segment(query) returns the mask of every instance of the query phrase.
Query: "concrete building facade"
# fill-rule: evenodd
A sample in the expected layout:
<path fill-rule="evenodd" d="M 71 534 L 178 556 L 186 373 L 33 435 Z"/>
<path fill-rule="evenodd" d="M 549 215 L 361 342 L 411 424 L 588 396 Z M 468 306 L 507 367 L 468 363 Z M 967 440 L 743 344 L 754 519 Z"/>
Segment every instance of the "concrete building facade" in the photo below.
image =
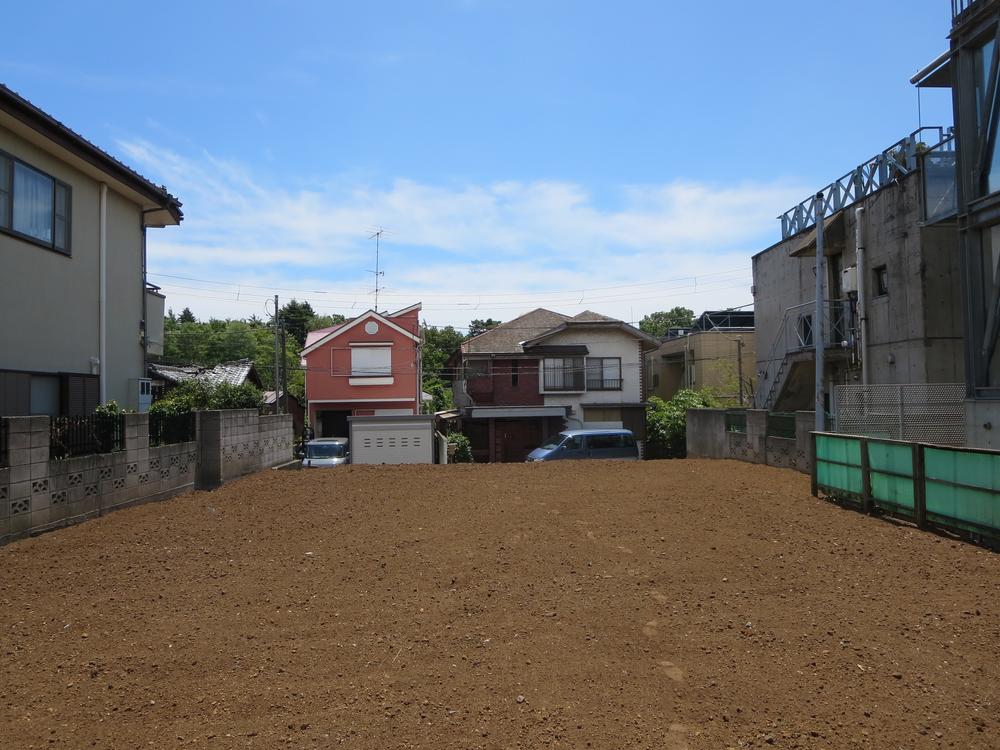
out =
<path fill-rule="evenodd" d="M 903 160 L 908 167 L 892 174 L 892 163 L 880 162 L 889 175 L 881 188 L 828 215 L 824 222 L 824 295 L 825 387 L 824 408 L 830 412 L 833 385 L 861 383 L 866 370 L 869 384 L 956 383 L 964 379 L 962 310 L 957 290 L 961 273 L 953 215 L 933 223 L 926 222 L 927 186 L 916 134 L 909 140 L 917 149 Z M 815 358 L 812 320 L 815 310 L 816 231 L 814 223 L 752 257 L 757 337 L 757 376 L 756 407 L 773 411 L 813 410 L 815 402 Z"/>
<path fill-rule="evenodd" d="M 731 311 L 705 312 L 693 327 L 678 335 L 669 336 L 659 347 L 646 355 L 648 393 L 669 401 L 681 388 L 710 389 L 720 397 L 735 404 L 752 402 L 755 387 L 756 357 L 756 336 L 753 313 L 735 313 Z"/>

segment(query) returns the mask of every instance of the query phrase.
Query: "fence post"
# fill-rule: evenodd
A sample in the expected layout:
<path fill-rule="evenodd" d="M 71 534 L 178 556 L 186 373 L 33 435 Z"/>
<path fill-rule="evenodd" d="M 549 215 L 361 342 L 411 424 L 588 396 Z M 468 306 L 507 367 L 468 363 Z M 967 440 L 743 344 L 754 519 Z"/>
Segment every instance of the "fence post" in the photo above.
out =
<path fill-rule="evenodd" d="M 923 529 L 927 528 L 926 513 L 926 485 L 924 467 L 924 444 L 914 443 L 912 464 L 913 468 L 914 506 L 915 518 L 918 528 Z"/>
<path fill-rule="evenodd" d="M 871 514 L 873 503 L 872 497 L 870 463 L 868 449 L 868 440 L 862 437 L 860 441 L 862 484 L 862 499 L 863 509 L 866 514 Z"/>
<path fill-rule="evenodd" d="M 816 446 L 817 440 L 817 433 L 814 431 L 810 433 L 811 437 L 810 444 L 811 482 L 811 494 L 815 497 L 819 497 L 818 488 L 818 479 L 817 450 Z"/>

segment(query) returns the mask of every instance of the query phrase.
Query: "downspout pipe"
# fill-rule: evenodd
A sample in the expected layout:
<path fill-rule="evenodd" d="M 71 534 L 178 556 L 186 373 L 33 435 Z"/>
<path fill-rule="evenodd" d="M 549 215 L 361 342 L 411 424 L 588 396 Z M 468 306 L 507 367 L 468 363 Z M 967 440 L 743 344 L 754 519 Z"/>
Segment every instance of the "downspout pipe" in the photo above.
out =
<path fill-rule="evenodd" d="M 99 388 L 100 404 L 107 403 L 107 375 L 108 371 L 107 354 L 107 184 L 101 182 L 99 196 L 99 356 L 100 362 Z"/>
<path fill-rule="evenodd" d="M 824 397 L 825 387 L 825 375 L 824 356 L 825 352 L 824 325 L 824 314 L 826 306 L 824 297 L 825 265 L 823 199 L 823 195 L 821 191 L 816 197 L 817 212 L 816 233 L 815 299 L 815 309 L 813 317 L 813 332 L 815 355 L 815 428 L 817 432 L 825 432 L 825 401 Z"/>
<path fill-rule="evenodd" d="M 864 243 L 863 222 L 865 208 L 860 206 L 855 209 L 855 233 L 859 328 L 859 332 L 862 372 L 862 385 L 867 386 L 869 382 L 867 315 L 867 273 L 866 250 Z"/>

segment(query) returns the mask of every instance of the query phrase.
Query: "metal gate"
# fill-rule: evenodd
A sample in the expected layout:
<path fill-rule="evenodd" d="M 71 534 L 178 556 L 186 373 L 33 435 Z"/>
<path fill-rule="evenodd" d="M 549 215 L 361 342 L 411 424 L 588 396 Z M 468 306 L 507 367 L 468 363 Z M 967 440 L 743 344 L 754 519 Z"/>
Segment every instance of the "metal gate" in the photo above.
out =
<path fill-rule="evenodd" d="M 836 432 L 870 437 L 948 445 L 965 445 L 966 438 L 964 398 L 965 384 L 880 384 L 867 386 L 855 385 L 835 385 L 834 402 L 834 422 Z"/>

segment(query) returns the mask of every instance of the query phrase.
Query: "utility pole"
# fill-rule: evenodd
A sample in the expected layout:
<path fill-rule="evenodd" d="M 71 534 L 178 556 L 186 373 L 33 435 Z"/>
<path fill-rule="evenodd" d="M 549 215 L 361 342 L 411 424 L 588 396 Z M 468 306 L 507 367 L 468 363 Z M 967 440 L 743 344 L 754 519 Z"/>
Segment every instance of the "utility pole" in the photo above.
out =
<path fill-rule="evenodd" d="M 285 361 L 286 343 L 286 329 L 283 321 L 280 326 L 281 332 L 281 389 L 282 413 L 288 413 L 288 373 L 287 362 Z M 276 395 L 276 405 L 278 400 Z"/>
<path fill-rule="evenodd" d="M 275 293 L 274 300 L 274 361 L 273 384 L 275 392 L 275 414 L 281 413 L 281 406 L 278 392 L 280 385 L 280 366 L 279 343 L 280 312 L 279 303 L 279 297 Z"/>
<path fill-rule="evenodd" d="M 743 362 L 742 357 L 743 341 L 741 336 L 736 339 L 737 349 L 738 379 L 739 405 L 744 406 L 743 370 Z"/>
<path fill-rule="evenodd" d="M 815 431 L 820 432 L 825 431 L 824 369 L 824 327 L 823 322 L 825 305 L 824 294 L 825 268 L 824 242 L 823 195 L 821 190 L 817 195 L 815 204 L 816 226 L 815 309 L 812 329 L 815 351 Z"/>

